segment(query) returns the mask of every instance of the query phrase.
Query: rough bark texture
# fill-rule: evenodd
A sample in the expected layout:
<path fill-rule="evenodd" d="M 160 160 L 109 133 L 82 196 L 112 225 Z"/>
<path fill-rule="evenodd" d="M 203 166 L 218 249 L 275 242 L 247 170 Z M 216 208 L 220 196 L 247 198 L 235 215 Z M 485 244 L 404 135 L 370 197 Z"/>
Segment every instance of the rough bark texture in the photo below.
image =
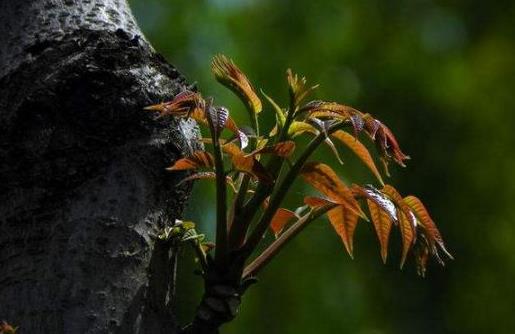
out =
<path fill-rule="evenodd" d="M 176 333 L 178 328 L 169 305 L 173 255 L 168 245 L 156 244 L 152 235 L 179 216 L 189 189 L 174 186 L 177 180 L 163 169 L 195 145 L 196 129 L 194 123 L 156 120 L 151 114 L 142 112 L 143 106 L 169 99 L 185 88 L 184 80 L 174 68 L 157 55 L 141 35 L 124 0 L 0 0 L 0 318 L 19 326 L 22 333 Z"/>

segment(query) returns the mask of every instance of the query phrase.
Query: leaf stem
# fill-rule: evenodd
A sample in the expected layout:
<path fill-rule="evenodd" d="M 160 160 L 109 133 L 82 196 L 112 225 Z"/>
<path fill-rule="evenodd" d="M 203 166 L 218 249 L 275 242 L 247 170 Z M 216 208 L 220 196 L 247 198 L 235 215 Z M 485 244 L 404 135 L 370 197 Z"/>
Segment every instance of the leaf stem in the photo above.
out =
<path fill-rule="evenodd" d="M 255 132 L 256 136 L 256 144 L 260 135 L 260 131 L 258 118 L 258 114 L 254 112 L 252 112 L 253 116 L 252 115 L 251 120 L 252 126 Z"/>
<path fill-rule="evenodd" d="M 234 233 L 231 227 L 231 244 L 239 248 L 244 241 L 249 226 L 261 204 L 265 199 L 268 196 L 273 192 L 275 184 L 271 186 L 260 183 L 257 188 L 252 198 L 245 204 L 242 199 L 245 196 L 247 188 L 245 187 L 240 188 L 240 191 L 237 196 L 237 199 L 241 204 L 234 207 L 234 222 L 238 221 L 238 223 L 234 224 Z M 288 130 L 293 121 L 296 109 L 294 97 L 290 96 L 290 104 L 288 113 L 284 124 L 280 131 L 279 137 L 276 142 L 280 142 L 286 140 L 288 137 Z M 272 156 L 268 162 L 266 168 L 273 176 L 275 180 L 280 173 L 283 163 L 283 159 L 277 156 Z M 257 114 L 254 122 L 257 124 Z M 245 191 L 243 194 L 239 195 L 244 189 Z"/>
<path fill-rule="evenodd" d="M 231 248 L 235 248 L 240 247 L 244 240 L 248 229 L 249 223 L 245 221 L 242 221 L 236 218 L 240 216 L 242 208 L 243 207 L 247 191 L 250 181 L 250 176 L 246 174 L 243 177 L 241 184 L 234 200 L 231 226 L 229 234 L 229 244 Z"/>
<path fill-rule="evenodd" d="M 217 217 L 215 261 L 220 264 L 225 262 L 227 251 L 227 229 L 226 212 L 227 212 L 225 175 L 221 149 L 218 140 L 216 140 L 214 146 L 214 153 L 216 174 L 217 210 L 216 217 Z"/>
<path fill-rule="evenodd" d="M 319 146 L 323 142 L 326 137 L 326 133 L 319 133 L 308 145 L 302 154 L 296 161 L 277 188 L 277 191 L 273 194 L 268 207 L 263 214 L 244 246 L 242 250 L 245 255 L 248 256 L 253 252 L 261 240 L 268 227 L 273 216 L 299 173 L 307 160 L 311 155 Z M 334 125 L 328 129 L 327 133 L 330 134 L 336 131 L 347 124 L 343 122 Z"/>
<path fill-rule="evenodd" d="M 201 242 L 197 239 L 193 239 L 192 241 L 191 239 L 191 244 L 199 260 L 202 269 L 204 273 L 208 270 L 208 267 L 207 256 L 202 246 Z"/>
<path fill-rule="evenodd" d="M 240 213 L 244 204 L 251 177 L 246 173 L 243 178 L 235 198 L 234 198 L 232 210 L 232 220 L 230 224 L 229 237 L 229 248 L 237 248 L 241 246 L 245 240 L 250 222 L 238 219 L 237 221 L 235 218 L 240 216 Z M 255 138 L 251 138 L 250 147 L 251 151 L 256 149 L 260 135 L 258 115 L 250 106 L 247 106 L 250 116 L 251 124 L 256 134 Z"/>
<path fill-rule="evenodd" d="M 223 160 L 222 151 L 219 139 L 219 130 L 213 122 L 210 117 L 207 117 L 209 125 L 212 140 L 216 179 L 216 238 L 215 261 L 218 265 L 222 265 L 226 262 L 228 253 L 227 234 L 227 200 L 226 177 Z M 208 114 L 212 104 L 212 99 L 208 101 L 206 110 Z"/>
<path fill-rule="evenodd" d="M 309 212 L 298 220 L 289 228 L 283 233 L 271 244 L 251 263 L 244 269 L 242 277 L 244 279 L 254 276 L 278 254 L 281 249 L 310 223 L 318 218 L 328 211 L 337 206 L 337 204 L 330 204 L 318 210 Z"/>

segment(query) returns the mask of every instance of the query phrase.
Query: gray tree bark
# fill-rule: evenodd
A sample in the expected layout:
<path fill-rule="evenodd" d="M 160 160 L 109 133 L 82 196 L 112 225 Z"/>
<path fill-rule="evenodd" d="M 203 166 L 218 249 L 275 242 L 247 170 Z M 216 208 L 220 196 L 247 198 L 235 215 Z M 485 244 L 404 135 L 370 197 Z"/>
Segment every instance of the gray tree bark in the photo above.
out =
<path fill-rule="evenodd" d="M 152 236 L 180 215 L 190 189 L 176 186 L 177 179 L 163 169 L 181 155 L 194 149 L 197 132 L 194 123 L 156 120 L 152 114 L 141 112 L 144 106 L 170 99 L 187 85 L 176 70 L 152 49 L 139 30 L 125 0 L 0 0 L 0 318 L 20 327 L 20 333 L 177 333 L 177 324 L 170 307 L 170 296 L 173 289 L 173 252 L 168 245 L 156 243 Z"/>

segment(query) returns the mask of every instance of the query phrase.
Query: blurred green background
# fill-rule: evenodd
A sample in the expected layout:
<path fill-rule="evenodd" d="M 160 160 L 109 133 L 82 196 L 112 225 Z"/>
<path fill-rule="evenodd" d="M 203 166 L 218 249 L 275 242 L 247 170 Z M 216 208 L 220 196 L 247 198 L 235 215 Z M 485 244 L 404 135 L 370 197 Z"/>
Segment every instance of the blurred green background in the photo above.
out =
<path fill-rule="evenodd" d="M 442 268 L 432 263 L 425 279 L 417 277 L 412 259 L 402 271 L 398 268 L 400 245 L 398 233 L 393 234 L 388 265 L 381 265 L 378 246 L 370 224 L 362 223 L 358 226 L 355 243 L 355 259 L 351 261 L 325 219 L 312 224 L 260 275 L 260 282 L 247 292 L 238 319 L 221 329 L 223 334 L 324 333 L 515 333 L 515 209 L 515 155 L 512 148 L 515 143 L 515 1 L 454 1 L 310 0 L 131 0 L 133 10 L 147 37 L 157 49 L 206 95 L 216 96 L 218 103 L 228 106 L 239 122 L 245 121 L 245 113 L 239 102 L 215 82 L 210 72 L 210 60 L 215 53 L 223 53 L 234 59 L 258 88 L 284 103 L 287 93 L 283 72 L 290 66 L 313 82 L 322 84 L 316 98 L 339 101 L 375 115 L 389 125 L 412 160 L 405 169 L 392 167 L 393 175 L 390 181 L 405 195 L 413 193 L 424 199 L 456 260 Z M 200 292 L 200 279 L 191 273 L 194 264 L 183 260 L 179 283 L 179 316 L 184 323 L 191 317 Z M 186 216 L 202 223 L 202 230 L 213 232 L 212 184 L 197 183 Z M 361 183 L 374 182 L 352 155 L 342 150 L 346 164 L 338 170 L 346 179 Z M 298 187 L 291 192 L 294 199 L 299 199 L 304 188 Z"/>

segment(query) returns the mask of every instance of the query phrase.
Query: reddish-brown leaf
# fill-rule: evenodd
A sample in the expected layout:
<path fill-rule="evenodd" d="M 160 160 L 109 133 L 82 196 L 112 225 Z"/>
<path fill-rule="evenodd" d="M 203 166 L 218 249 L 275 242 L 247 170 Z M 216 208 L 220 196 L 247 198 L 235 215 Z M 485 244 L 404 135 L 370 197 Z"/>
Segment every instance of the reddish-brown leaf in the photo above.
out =
<path fill-rule="evenodd" d="M 182 179 L 177 185 L 180 185 L 186 182 L 187 182 L 199 179 L 215 179 L 216 177 L 216 173 L 214 172 L 199 172 L 191 175 Z"/>
<path fill-rule="evenodd" d="M 256 158 L 252 156 L 248 156 L 241 154 L 235 154 L 231 156 L 231 160 L 233 165 L 236 170 L 249 174 L 261 181 L 265 183 L 272 183 L 273 179 L 266 169 Z"/>
<path fill-rule="evenodd" d="M 338 130 L 331 135 L 337 139 L 354 152 L 358 157 L 370 170 L 374 174 L 381 184 L 384 184 L 380 173 L 375 164 L 373 159 L 368 150 L 357 138 L 346 132 L 342 130 Z"/>
<path fill-rule="evenodd" d="M 235 154 L 231 156 L 231 160 L 235 169 L 236 169 L 243 172 L 251 173 L 256 160 L 255 159 L 254 157 L 250 156 L 246 156 L 242 154 Z"/>
<path fill-rule="evenodd" d="M 294 151 L 295 147 L 295 142 L 293 141 L 283 141 L 285 142 L 280 142 L 270 146 L 265 146 L 254 151 L 249 154 L 253 156 L 259 154 L 264 154 L 269 153 L 274 154 L 281 157 L 288 157 Z"/>
<path fill-rule="evenodd" d="M 383 156 L 384 160 L 385 170 L 387 171 L 387 159 L 392 159 L 400 165 L 405 167 L 404 161 L 410 159 L 410 157 L 402 152 L 394 135 L 388 127 L 378 120 L 367 114 L 363 116 L 365 130 L 375 142 L 378 149 Z"/>
<path fill-rule="evenodd" d="M 439 246 L 442 251 L 451 259 L 453 258 L 451 254 L 446 250 L 444 242 L 442 237 L 439 231 L 424 205 L 417 197 L 413 196 L 408 196 L 404 198 L 404 202 L 412 209 L 419 223 L 422 225 L 424 234 L 429 242 L 430 247 L 434 249 L 435 243 Z"/>
<path fill-rule="evenodd" d="M 372 186 L 371 185 L 367 185 L 364 187 L 359 186 L 354 184 L 351 189 L 355 197 L 358 198 L 367 199 L 372 201 L 380 207 L 390 218 L 393 222 L 397 222 L 397 210 L 394 203 L 384 194 Z"/>
<path fill-rule="evenodd" d="M 203 124 L 204 125 L 208 125 L 208 124 L 205 112 L 203 108 L 195 107 L 197 108 L 192 109 L 188 115 L 190 117 L 199 123 Z"/>
<path fill-rule="evenodd" d="M 328 165 L 317 162 L 307 162 L 301 170 L 301 174 L 305 181 L 333 201 L 344 206 L 351 211 L 361 216 L 365 215 L 362 212 L 362 211 L 349 188 L 345 186 L 343 182 L 338 177 L 334 171 Z"/>
<path fill-rule="evenodd" d="M 415 255 L 415 259 L 417 266 L 417 271 L 420 276 L 424 277 L 426 272 L 427 264 L 429 258 L 430 252 L 427 242 L 423 236 L 422 237 L 418 239 L 423 241 L 422 242 L 418 242 L 416 243 L 414 251 Z"/>
<path fill-rule="evenodd" d="M 224 127 L 233 133 L 237 140 L 239 141 L 241 149 L 243 149 L 248 146 L 249 140 L 246 134 L 240 131 L 234 120 L 227 114 L 227 117 L 225 121 L 221 120 L 216 124 L 224 124 Z M 204 109 L 197 107 L 190 112 L 188 116 L 193 119 L 199 123 L 207 126 L 208 124 L 207 118 Z M 220 115 L 224 115 L 223 111 Z M 221 129 L 218 130 L 221 131 Z"/>
<path fill-rule="evenodd" d="M 316 197 L 308 196 L 304 198 L 304 204 L 305 204 L 314 209 L 322 207 L 326 205 L 332 204 L 336 204 L 336 203 L 327 199 Z"/>
<path fill-rule="evenodd" d="M 337 207 L 332 209 L 327 212 L 328 217 L 331 224 L 335 230 L 342 240 L 347 251 L 353 259 L 353 237 L 355 229 L 357 225 L 359 216 L 355 213 L 342 206 Z"/>
<path fill-rule="evenodd" d="M 356 114 L 360 114 L 360 112 L 353 108 L 348 106 L 339 104 L 334 102 L 320 102 L 313 104 L 310 108 L 304 109 L 309 113 L 307 117 L 322 118 L 327 118 L 344 120 L 348 120 L 352 116 Z"/>
<path fill-rule="evenodd" d="M 370 213 L 372 222 L 379 240 L 381 252 L 381 256 L 384 263 L 386 263 L 387 256 L 388 252 L 388 243 L 392 225 L 392 221 L 387 213 L 379 207 L 376 203 L 372 201 L 367 199 L 367 203 L 369 208 Z"/>
<path fill-rule="evenodd" d="M 177 117 L 187 117 L 194 109 L 199 108 L 203 109 L 204 101 L 201 96 L 197 93 L 189 91 L 183 91 L 176 95 L 171 101 L 150 106 L 144 108 L 144 110 L 153 111 L 158 111 L 161 117 L 170 115 Z"/>
<path fill-rule="evenodd" d="M 170 115 L 171 116 L 183 118 L 187 117 L 191 118 L 204 125 L 208 125 L 208 121 L 206 115 L 206 103 L 200 94 L 189 91 L 185 91 L 180 93 L 171 101 L 146 107 L 143 109 L 150 111 L 158 111 L 161 117 Z M 228 129 L 238 138 L 242 149 L 248 145 L 248 137 L 241 131 L 239 129 L 235 122 L 228 114 L 228 110 L 222 107 L 216 107 L 223 110 L 217 110 L 214 116 L 218 118 L 216 121 L 218 131 L 221 131 L 220 125 Z"/>
<path fill-rule="evenodd" d="M 222 151 L 229 155 L 232 163 L 235 169 L 242 172 L 249 174 L 256 178 L 265 183 L 272 183 L 273 179 L 264 166 L 252 155 L 246 155 L 236 144 L 232 143 L 224 143 L 222 146 Z M 207 142 L 211 142 L 208 138 Z"/>
<path fill-rule="evenodd" d="M 410 157 L 402 152 L 398 143 L 395 137 L 391 131 L 386 125 L 382 124 L 382 125 L 378 131 L 380 143 L 384 145 L 384 149 L 387 153 L 389 157 L 390 156 L 400 165 L 404 167 L 405 166 L 404 161 L 410 159 Z"/>
<path fill-rule="evenodd" d="M 393 201 L 399 210 L 403 212 L 406 216 L 409 222 L 414 233 L 416 229 L 417 224 L 416 217 L 412 213 L 410 207 L 407 205 L 402 197 L 394 187 L 390 185 L 385 185 L 382 191 L 385 194 Z M 401 213 L 397 212 L 397 218 L 400 219 L 399 214 Z"/>
<path fill-rule="evenodd" d="M 212 180 L 216 179 L 216 173 L 214 172 L 199 172 L 191 175 L 181 180 L 177 185 L 178 186 L 186 182 L 201 179 L 212 179 Z M 229 176 L 226 176 L 226 183 L 232 188 L 234 192 L 237 192 L 233 179 Z"/>
<path fill-rule="evenodd" d="M 262 109 L 262 105 L 250 82 L 243 72 L 236 66 L 232 60 L 223 55 L 217 55 L 213 58 L 212 65 L 212 71 L 214 74 L 216 79 L 222 84 L 233 91 L 249 108 L 255 114 L 260 113 Z"/>
<path fill-rule="evenodd" d="M 191 156 L 179 159 L 171 166 L 166 169 L 170 171 L 181 170 L 185 170 L 201 168 L 214 168 L 214 160 L 211 154 L 207 152 L 203 151 L 195 151 Z"/>
<path fill-rule="evenodd" d="M 365 114 L 364 116 L 363 114 L 364 127 L 366 131 L 373 141 L 374 139 L 375 141 L 376 134 L 382 123 L 379 121 L 375 119 L 370 115 L 369 114 Z"/>
<path fill-rule="evenodd" d="M 360 132 L 364 129 L 364 121 L 361 113 L 356 113 L 350 117 L 350 120 L 353 127 L 354 135 L 356 137 L 358 136 Z"/>
<path fill-rule="evenodd" d="M 229 112 L 227 108 L 218 106 L 212 106 L 208 102 L 207 108 L 208 124 L 210 124 L 211 131 L 214 132 L 215 139 L 219 137 L 221 131 L 225 128 L 227 121 L 229 117 Z"/>
<path fill-rule="evenodd" d="M 245 156 L 244 152 L 236 144 L 232 143 L 226 143 L 222 145 L 222 151 L 232 157 L 233 156 Z"/>
<path fill-rule="evenodd" d="M 327 110 L 314 110 L 309 113 L 308 119 L 329 119 L 348 120 L 350 115 L 346 113 L 342 111 L 343 112 L 338 112 Z"/>
<path fill-rule="evenodd" d="M 277 238 L 281 233 L 286 225 L 290 220 L 294 218 L 298 218 L 295 213 L 287 209 L 281 208 L 279 208 L 275 213 L 271 221 L 270 227 L 274 233 Z"/>
<path fill-rule="evenodd" d="M 402 240 L 402 256 L 400 264 L 401 270 L 405 262 L 408 252 L 414 243 L 416 234 L 414 230 L 411 225 L 410 220 L 403 211 L 398 211 L 399 219 L 399 226 L 401 234 Z M 412 215 L 411 210 L 409 213 Z"/>
<path fill-rule="evenodd" d="M 17 328 L 12 327 L 10 324 L 4 321 L 1 321 L 0 324 L 0 334 L 14 334 L 17 332 Z"/>

